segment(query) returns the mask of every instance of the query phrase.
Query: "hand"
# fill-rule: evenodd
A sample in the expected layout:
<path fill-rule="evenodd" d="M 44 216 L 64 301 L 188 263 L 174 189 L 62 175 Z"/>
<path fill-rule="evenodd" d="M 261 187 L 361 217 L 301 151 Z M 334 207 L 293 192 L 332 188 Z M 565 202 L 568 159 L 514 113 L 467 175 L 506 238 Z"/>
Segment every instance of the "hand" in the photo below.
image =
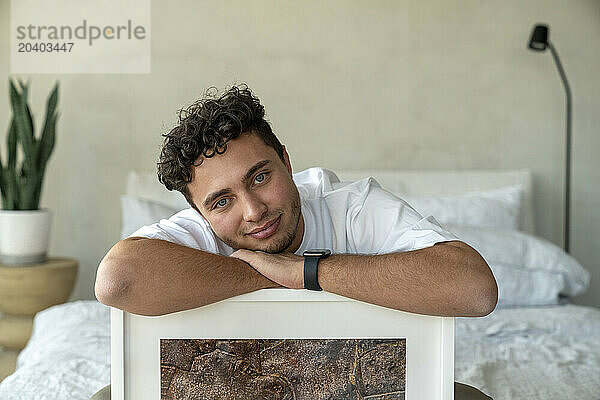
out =
<path fill-rule="evenodd" d="M 281 253 L 273 254 L 260 251 L 253 251 L 244 249 L 240 249 L 231 254 L 231 257 L 237 258 L 247 263 L 260 273 L 272 281 L 288 288 L 297 289 L 304 289 L 304 258 L 291 253 Z"/>

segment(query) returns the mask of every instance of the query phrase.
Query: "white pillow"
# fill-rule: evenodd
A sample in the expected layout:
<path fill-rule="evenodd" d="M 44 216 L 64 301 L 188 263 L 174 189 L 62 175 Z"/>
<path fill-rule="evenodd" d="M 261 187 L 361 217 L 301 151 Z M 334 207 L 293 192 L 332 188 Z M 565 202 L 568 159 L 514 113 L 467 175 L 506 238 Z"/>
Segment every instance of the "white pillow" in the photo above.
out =
<path fill-rule="evenodd" d="M 437 221 L 443 224 L 449 224 L 465 226 L 474 226 L 510 230 L 520 230 L 520 225 L 523 190 L 521 184 L 488 191 L 470 192 L 458 195 L 446 195 L 442 196 L 397 194 L 424 216 L 433 215 Z"/>
<path fill-rule="evenodd" d="M 141 227 L 158 222 L 162 219 L 167 219 L 179 211 L 180 209 L 171 207 L 161 203 L 133 196 L 125 195 L 120 196 L 121 204 L 121 239 L 124 239 Z"/>
<path fill-rule="evenodd" d="M 590 276 L 589 272 L 584 269 L 578 261 L 559 247 L 547 240 L 523 232 L 450 225 L 444 225 L 445 229 L 455 234 L 463 241 L 478 251 L 487 262 L 495 276 L 499 290 L 499 296 L 498 307 L 542 305 L 558 304 L 562 297 L 575 296 L 584 293 L 589 286 Z"/>

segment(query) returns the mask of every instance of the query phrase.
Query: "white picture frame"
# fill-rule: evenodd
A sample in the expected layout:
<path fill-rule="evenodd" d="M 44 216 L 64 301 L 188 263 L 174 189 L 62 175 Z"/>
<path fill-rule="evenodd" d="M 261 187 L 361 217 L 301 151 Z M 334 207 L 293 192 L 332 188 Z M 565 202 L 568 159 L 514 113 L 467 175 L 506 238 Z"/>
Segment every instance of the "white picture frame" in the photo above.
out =
<path fill-rule="evenodd" d="M 454 318 L 430 316 L 403 312 L 358 301 L 330 293 L 280 288 L 261 290 L 198 308 L 157 317 L 148 317 L 132 314 L 115 308 L 111 308 L 111 400 L 160 399 L 161 394 L 160 357 L 160 339 L 231 339 L 286 338 L 293 339 L 312 338 L 406 338 L 406 367 L 405 400 L 428 399 L 450 400 L 454 399 Z"/>

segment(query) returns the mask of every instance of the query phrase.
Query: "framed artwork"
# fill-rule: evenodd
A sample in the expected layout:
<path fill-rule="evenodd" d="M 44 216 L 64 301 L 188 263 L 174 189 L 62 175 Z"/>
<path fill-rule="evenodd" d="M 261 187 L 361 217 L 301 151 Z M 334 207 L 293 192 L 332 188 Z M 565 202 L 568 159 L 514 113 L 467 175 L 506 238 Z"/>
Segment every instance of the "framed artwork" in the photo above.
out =
<path fill-rule="evenodd" d="M 383 400 L 410 399 L 453 399 L 454 379 L 454 319 L 407 313 L 369 304 L 329 293 L 277 288 L 261 290 L 195 309 L 156 317 L 139 316 L 116 309 L 111 309 L 111 379 L 113 400 L 152 399 L 171 400 L 188 399 L 219 400 L 266 399 L 270 400 L 361 399 Z"/>

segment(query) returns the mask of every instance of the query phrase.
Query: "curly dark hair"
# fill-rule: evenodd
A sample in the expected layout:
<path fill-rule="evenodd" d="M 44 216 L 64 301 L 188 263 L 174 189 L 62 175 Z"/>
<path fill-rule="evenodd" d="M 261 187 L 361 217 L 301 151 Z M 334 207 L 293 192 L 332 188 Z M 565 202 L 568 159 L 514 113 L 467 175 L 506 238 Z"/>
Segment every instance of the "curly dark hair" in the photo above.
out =
<path fill-rule="evenodd" d="M 192 181 L 192 168 L 201 164 L 204 157 L 209 158 L 217 154 L 223 154 L 227 148 L 227 142 L 238 137 L 244 133 L 250 133 L 257 134 L 265 144 L 273 148 L 284 162 L 283 148 L 266 119 L 264 108 L 246 84 L 231 87 L 217 98 L 217 88 L 213 87 L 207 89 L 204 96 L 185 109 L 179 110 L 178 123 L 168 134 L 163 134 L 164 140 L 158 164 L 158 179 L 169 191 L 176 190 L 182 193 L 190 206 L 200 212 L 194 203 L 187 185 Z"/>

